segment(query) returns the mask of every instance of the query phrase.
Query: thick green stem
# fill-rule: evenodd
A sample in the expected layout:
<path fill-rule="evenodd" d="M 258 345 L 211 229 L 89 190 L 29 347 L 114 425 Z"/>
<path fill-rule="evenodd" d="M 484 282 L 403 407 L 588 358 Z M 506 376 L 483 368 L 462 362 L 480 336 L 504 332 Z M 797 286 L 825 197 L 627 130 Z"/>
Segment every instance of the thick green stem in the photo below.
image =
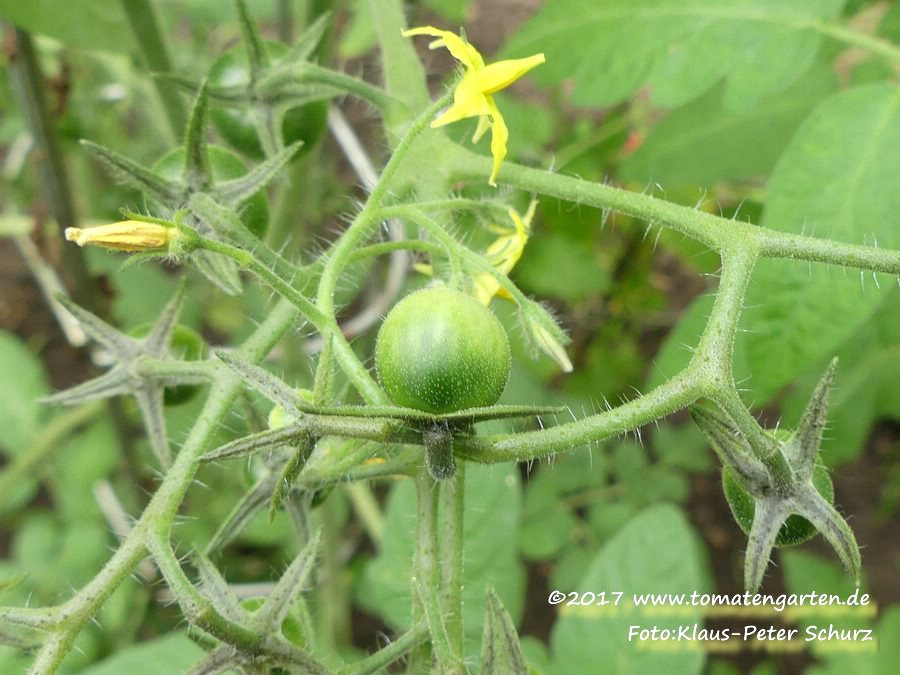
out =
<path fill-rule="evenodd" d="M 692 365 L 706 374 L 711 388 L 733 388 L 732 365 L 732 354 L 744 300 L 758 254 L 751 242 L 739 243 L 722 252 L 721 279 L 712 312 L 694 354 Z"/>
<path fill-rule="evenodd" d="M 432 648 L 439 662 L 449 660 L 449 649 L 441 649 L 441 645 L 447 647 L 446 638 L 443 627 L 437 625 L 440 621 L 440 611 L 437 600 L 437 575 L 439 571 L 437 557 L 438 552 L 436 534 L 437 500 L 437 492 L 434 480 L 424 466 L 419 468 L 415 478 L 416 500 L 416 529 L 415 546 L 412 564 L 411 593 L 412 602 L 411 613 L 411 625 L 415 626 L 423 624 L 427 625 L 431 640 L 421 645 L 410 654 L 409 672 L 432 672 Z"/>
<path fill-rule="evenodd" d="M 454 478 L 441 482 L 440 489 L 440 522 L 439 526 L 442 545 L 441 578 L 441 594 L 443 613 L 449 643 L 458 666 L 463 667 L 464 653 L 463 593 L 464 581 L 464 544 L 465 484 L 466 462 L 458 462 Z"/>
<path fill-rule="evenodd" d="M 547 429 L 523 433 L 461 438 L 455 439 L 454 444 L 458 455 L 479 463 L 495 463 L 513 461 L 527 461 L 549 456 L 564 451 L 571 451 L 588 444 L 624 434 L 686 407 L 697 400 L 704 392 L 704 382 L 695 369 L 686 369 L 660 386 L 622 405 L 576 421 Z"/>

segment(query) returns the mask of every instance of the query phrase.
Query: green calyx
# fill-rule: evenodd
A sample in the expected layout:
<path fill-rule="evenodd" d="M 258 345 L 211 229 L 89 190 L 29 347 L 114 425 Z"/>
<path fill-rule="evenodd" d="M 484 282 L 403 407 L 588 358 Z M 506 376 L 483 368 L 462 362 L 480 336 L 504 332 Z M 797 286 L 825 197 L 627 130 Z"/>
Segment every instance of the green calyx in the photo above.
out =
<path fill-rule="evenodd" d="M 691 410 L 695 421 L 707 437 L 723 464 L 723 486 L 726 498 L 738 523 L 748 536 L 745 564 L 745 586 L 751 592 L 760 587 L 774 547 L 800 544 L 820 532 L 834 548 L 845 568 L 858 580 L 861 567 L 859 547 L 849 526 L 833 506 L 834 492 L 827 470 L 818 463 L 819 449 L 827 417 L 827 407 L 837 362 L 833 360 L 815 388 L 797 427 L 792 433 L 768 432 L 739 425 L 728 415 L 718 410 L 695 406 Z M 786 467 L 787 477 L 773 475 L 772 466 Z"/>
<path fill-rule="evenodd" d="M 750 534 L 752 527 L 756 508 L 754 499 L 740 484 L 732 471 L 724 466 L 722 473 L 722 484 L 725 497 L 736 521 L 745 534 Z M 797 514 L 788 516 L 779 530 L 775 542 L 775 547 L 787 547 L 799 545 L 814 537 L 818 532 L 817 528 L 806 518 Z M 834 501 L 834 488 L 827 468 L 820 464 L 815 467 L 812 478 L 812 484 L 820 495 L 831 505 Z"/>

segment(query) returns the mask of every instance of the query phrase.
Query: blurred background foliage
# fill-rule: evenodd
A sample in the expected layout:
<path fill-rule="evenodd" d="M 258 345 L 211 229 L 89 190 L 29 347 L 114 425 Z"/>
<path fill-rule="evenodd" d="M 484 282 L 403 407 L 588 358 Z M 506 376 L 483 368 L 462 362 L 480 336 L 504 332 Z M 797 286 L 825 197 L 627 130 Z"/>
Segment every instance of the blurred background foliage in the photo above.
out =
<path fill-rule="evenodd" d="M 485 54 L 513 57 L 544 50 L 548 62 L 500 102 L 510 128 L 512 159 L 616 184 L 740 219 L 856 242 L 899 246 L 900 117 L 897 113 L 897 72 L 869 52 L 782 20 L 786 16 L 851 26 L 888 43 L 900 40 L 900 4 L 881 1 L 703 0 L 695 13 L 674 11 L 676 0 L 549 0 L 420 0 L 409 7 L 412 23 L 464 28 Z M 897 666 L 897 643 L 883 639 L 881 654 L 815 647 L 798 653 L 714 655 L 641 651 L 624 639 L 633 616 L 575 614 L 547 604 L 548 591 L 740 592 L 743 537 L 727 511 L 714 457 L 687 418 L 679 415 L 634 435 L 529 466 L 472 467 L 466 525 L 466 631 L 477 654 L 483 585 L 493 583 L 520 629 L 527 658 L 539 673 L 584 673 L 610 662 L 622 673 L 889 673 Z M 0 256 L 0 591 L 3 604 L 57 603 L 92 577 L 157 482 L 133 403 L 53 410 L 35 403 L 38 397 L 85 379 L 93 368 L 89 354 L 68 345 L 42 298 L 23 253 L 27 238 L 51 264 L 59 265 L 61 244 L 33 159 L 33 140 L 5 62 L 0 71 Z M 764 261 L 755 274 L 738 346 L 737 376 L 767 424 L 793 425 L 810 390 L 832 354 L 841 358 L 823 459 L 834 472 L 837 504 L 847 513 L 863 548 L 864 584 L 880 607 L 878 615 L 833 620 L 900 635 L 900 532 L 896 513 L 900 504 L 900 301 L 897 286 L 823 267 Z M 502 402 L 567 405 L 575 418 L 632 397 L 675 373 L 687 360 L 711 305 L 718 259 L 696 243 L 619 215 L 544 198 L 514 279 L 524 291 L 549 303 L 571 335 L 572 375 L 528 354 L 510 307 L 494 302 L 514 345 L 513 375 Z M 119 1 L 80 0 L 78 11 L 61 11 L 54 0 L 0 0 L 8 45 L 12 22 L 33 35 L 46 84 L 48 114 L 57 132 L 80 223 L 115 221 L 119 208 L 145 209 L 141 196 L 116 184 L 76 143 L 84 137 L 116 149 L 149 166 L 177 144 Z M 322 495 L 315 513 L 327 532 L 318 583 L 310 592 L 317 622 L 337 653 L 371 650 L 408 623 L 413 486 L 402 481 L 374 485 L 375 504 L 349 487 Z M 119 588 L 65 666 L 78 673 L 168 673 L 185 669 L 200 657 L 151 566 L 141 581 Z M 270 190 L 269 240 L 292 255 L 310 258 L 340 229 L 361 184 L 332 139 L 327 137 Z M 370 3 L 363 0 L 248 0 L 267 38 L 287 40 L 320 12 L 331 9 L 334 23 L 318 58 L 377 83 L 379 78 Z M 198 80 L 240 34 L 232 4 L 218 0 L 156 0 L 176 72 Z M 146 264 L 120 269 L 122 258 L 99 250 L 83 251 L 104 314 L 127 331 L 150 322 L 177 287 L 176 271 Z M 242 296 L 229 298 L 191 272 L 184 322 L 213 345 L 233 344 L 245 337 L 273 303 L 268 291 L 248 283 Z M 296 552 L 288 520 L 282 513 L 270 524 L 262 515 L 220 553 L 219 566 L 245 595 L 257 595 Z M 203 547 L 253 481 L 252 466 L 205 467 L 190 493 L 177 534 L 182 552 Z M 778 554 L 766 582 L 766 592 L 851 591 L 826 547 L 817 542 Z M 278 347 L 276 370 L 299 387 L 311 384 L 308 336 L 302 328 Z M 349 276 L 341 291 L 347 317 L 366 305 L 382 284 L 383 269 L 374 266 Z M 337 101 L 378 163 L 386 145 L 372 112 L 360 103 Z M 268 404 L 248 393 L 220 433 L 222 441 L 263 426 Z M 186 438 L 203 398 L 167 409 L 170 434 L 176 444 Z M 444 54 L 421 52 L 436 90 L 453 67 Z M 0 673 L 19 672 L 29 660 L 14 648 L 0 647 Z M 656 619 L 659 626 L 703 620 L 698 614 Z M 354 341 L 360 353 L 371 354 L 373 329 Z M 461 220 L 459 231 L 473 240 L 488 236 Z M 708 625 L 740 626 L 745 621 L 726 617 Z M 428 281 L 411 272 L 409 289 Z M 3 581 L 28 576 L 4 593 Z M 462 140 L 472 129 L 450 129 Z"/>

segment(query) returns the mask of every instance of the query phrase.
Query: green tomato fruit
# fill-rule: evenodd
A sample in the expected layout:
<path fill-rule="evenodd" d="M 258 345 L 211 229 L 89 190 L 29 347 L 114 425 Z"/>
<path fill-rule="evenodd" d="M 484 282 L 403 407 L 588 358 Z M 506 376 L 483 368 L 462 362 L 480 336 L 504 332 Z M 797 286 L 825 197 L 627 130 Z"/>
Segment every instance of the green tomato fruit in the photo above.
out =
<path fill-rule="evenodd" d="M 726 499 L 738 524 L 745 533 L 749 534 L 752 525 L 755 512 L 755 501 L 740 485 L 730 470 L 725 468 L 722 474 L 723 488 Z M 816 527 L 808 520 L 802 516 L 792 515 L 783 524 L 776 538 L 776 547 L 787 547 L 797 545 L 809 540 L 817 533 Z M 822 465 L 816 465 L 813 474 L 813 484 L 816 489 L 828 502 L 833 504 L 834 498 L 833 485 L 828 470 Z"/>
<path fill-rule="evenodd" d="M 195 331 L 187 326 L 179 324 L 173 329 L 169 345 L 173 356 L 185 360 L 193 361 L 205 359 L 207 353 L 206 344 L 202 337 Z M 197 393 L 202 385 L 185 384 L 166 388 L 164 392 L 164 403 L 168 406 L 176 406 L 191 400 Z M 139 338 L 144 337 L 150 332 L 153 324 L 147 323 L 139 326 L 129 331 L 129 335 Z"/>
<path fill-rule="evenodd" d="M 247 173 L 248 169 L 243 160 L 230 150 L 219 146 L 209 145 L 208 150 L 209 162 L 214 182 L 224 181 L 241 177 Z M 239 210 L 241 214 L 241 220 L 248 229 L 259 238 L 263 238 L 267 230 L 269 217 L 268 202 L 264 191 L 260 190 L 244 202 Z M 185 150 L 182 146 L 169 152 L 157 161 L 152 170 L 164 178 L 177 182 L 182 181 L 184 172 Z"/>
<path fill-rule="evenodd" d="M 258 159 L 264 156 L 251 111 L 245 107 L 227 107 L 214 103 L 210 111 L 211 122 L 224 140 L 237 151 L 249 157 Z M 282 138 L 286 146 L 298 141 L 303 141 L 303 145 L 294 157 L 301 156 L 313 148 L 322 135 L 327 123 L 328 101 L 319 100 L 291 109 L 285 114 L 282 125 Z M 245 86 L 250 82 L 246 50 L 241 44 L 223 54 L 214 64 L 210 71 L 208 81 L 211 88 Z M 265 41 L 265 45 L 270 59 L 277 59 L 285 55 L 290 49 L 280 42 Z"/>
<path fill-rule="evenodd" d="M 511 365 L 508 339 L 502 325 L 490 310 L 468 295 L 445 288 L 430 288 L 410 294 L 395 306 L 387 315 L 379 331 L 375 353 L 376 366 L 379 378 L 392 401 L 398 405 L 438 414 L 492 405 L 499 399 L 507 382 Z"/>

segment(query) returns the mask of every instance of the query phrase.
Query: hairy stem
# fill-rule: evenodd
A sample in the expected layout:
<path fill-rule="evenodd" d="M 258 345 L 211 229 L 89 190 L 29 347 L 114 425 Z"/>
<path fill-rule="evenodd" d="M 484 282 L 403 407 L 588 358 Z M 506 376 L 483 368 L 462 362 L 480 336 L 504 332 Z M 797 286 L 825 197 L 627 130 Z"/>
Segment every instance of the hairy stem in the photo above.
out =
<path fill-rule="evenodd" d="M 598 208 L 615 210 L 641 219 L 651 224 L 669 227 L 718 250 L 740 243 L 758 246 L 763 256 L 823 262 L 900 275 L 900 251 L 848 244 L 831 240 L 788 234 L 743 222 L 720 217 L 643 194 L 508 162 L 501 169 L 498 181 L 508 186 Z M 484 181 L 489 173 L 483 157 L 448 142 L 446 152 L 453 153 L 454 176 L 462 180 Z"/>
<path fill-rule="evenodd" d="M 217 378 L 207 401 L 184 446 L 153 497 L 129 535 L 122 542 L 112 557 L 94 578 L 59 609 L 59 628 L 43 645 L 31 667 L 31 673 L 42 674 L 54 672 L 70 649 L 81 630 L 118 586 L 133 572 L 146 555 L 149 538 L 167 539 L 180 506 L 197 470 L 199 457 L 206 451 L 221 422 L 229 412 L 244 386 L 243 382 L 235 372 L 223 369 Z M 269 352 L 277 341 L 293 324 L 296 318 L 296 311 L 290 303 L 282 299 L 240 350 L 245 358 L 257 363 Z"/>
<path fill-rule="evenodd" d="M 457 662 L 461 667 L 464 654 L 463 596 L 464 576 L 464 543 L 465 484 L 466 462 L 460 462 L 452 479 L 443 482 L 440 487 L 440 519 L 439 526 L 441 535 L 443 558 L 441 562 L 441 583 L 440 587 L 443 612 L 449 643 Z"/>

